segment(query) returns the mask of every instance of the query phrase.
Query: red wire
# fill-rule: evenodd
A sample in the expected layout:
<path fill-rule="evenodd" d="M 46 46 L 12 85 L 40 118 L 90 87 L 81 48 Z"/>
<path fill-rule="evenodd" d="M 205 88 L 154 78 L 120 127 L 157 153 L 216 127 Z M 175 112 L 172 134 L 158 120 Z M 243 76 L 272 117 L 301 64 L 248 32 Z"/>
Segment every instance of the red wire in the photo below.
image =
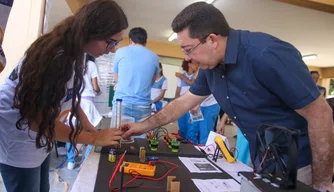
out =
<path fill-rule="evenodd" d="M 266 159 L 269 149 L 267 148 L 263 159 L 262 160 L 262 161 L 254 173 L 255 174 L 258 172 L 262 164 L 263 164 L 265 159 Z"/>
<path fill-rule="evenodd" d="M 160 162 L 169 164 L 174 166 L 174 167 L 167 171 L 163 176 L 159 178 L 145 177 L 139 177 L 137 178 L 141 178 L 149 180 L 159 181 L 165 178 L 169 173 L 179 167 L 177 166 L 179 165 L 166 161 L 162 160 L 158 160 L 154 162 Z"/>
<path fill-rule="evenodd" d="M 124 160 L 125 155 L 126 151 L 125 151 L 121 157 L 120 158 L 120 159 L 117 164 L 111 177 L 109 181 L 109 188 L 112 189 L 112 183 L 116 175 L 116 174 Z"/>
<path fill-rule="evenodd" d="M 207 146 L 203 149 L 205 150 L 211 146 L 214 148 L 214 152 L 216 150 L 215 146 L 212 144 L 211 144 Z"/>

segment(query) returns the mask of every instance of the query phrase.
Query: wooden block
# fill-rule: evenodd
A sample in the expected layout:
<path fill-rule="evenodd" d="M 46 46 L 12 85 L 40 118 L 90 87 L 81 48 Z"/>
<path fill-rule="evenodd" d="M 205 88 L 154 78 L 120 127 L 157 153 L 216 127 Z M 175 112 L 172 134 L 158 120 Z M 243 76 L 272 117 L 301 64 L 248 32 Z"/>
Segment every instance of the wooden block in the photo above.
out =
<path fill-rule="evenodd" d="M 171 183 L 175 178 L 176 180 L 176 176 L 168 176 L 167 179 L 167 192 L 169 192 L 171 188 Z"/>
<path fill-rule="evenodd" d="M 170 187 L 170 192 L 180 192 L 180 181 L 179 181 L 175 179 L 171 182 Z"/>

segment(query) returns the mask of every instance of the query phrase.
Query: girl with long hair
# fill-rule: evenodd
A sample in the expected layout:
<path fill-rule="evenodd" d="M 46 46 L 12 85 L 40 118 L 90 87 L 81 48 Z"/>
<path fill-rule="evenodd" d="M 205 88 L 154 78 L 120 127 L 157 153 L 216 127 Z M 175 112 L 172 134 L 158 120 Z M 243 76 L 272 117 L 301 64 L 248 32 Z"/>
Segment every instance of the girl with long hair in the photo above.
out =
<path fill-rule="evenodd" d="M 97 57 L 110 52 L 114 52 L 115 48 L 122 39 L 124 31 L 128 26 L 127 19 L 122 9 L 112 0 L 98 0 L 84 6 L 77 12 L 60 23 L 50 32 L 38 38 L 28 49 L 18 65 L 0 87 L 0 170 L 7 192 L 20 191 L 34 192 L 43 191 L 49 191 L 49 183 L 48 178 L 50 158 L 49 154 L 54 146 L 54 140 L 65 141 L 70 141 L 74 146 L 78 143 L 91 144 L 100 146 L 117 144 L 121 138 L 122 132 L 116 129 L 105 129 L 99 132 L 91 125 L 80 106 L 81 98 L 80 94 L 82 90 L 84 69 L 84 53 Z M 71 109 L 70 127 L 56 119 L 62 112 Z M 71 123 L 74 115 L 76 119 L 75 124 Z"/>

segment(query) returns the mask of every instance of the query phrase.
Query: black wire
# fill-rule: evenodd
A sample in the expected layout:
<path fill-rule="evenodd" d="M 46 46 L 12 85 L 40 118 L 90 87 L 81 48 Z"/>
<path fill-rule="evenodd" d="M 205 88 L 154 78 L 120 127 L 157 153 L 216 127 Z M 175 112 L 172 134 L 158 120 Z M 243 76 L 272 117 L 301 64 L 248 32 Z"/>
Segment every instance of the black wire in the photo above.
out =
<path fill-rule="evenodd" d="M 127 190 L 129 189 L 138 188 L 144 184 L 144 179 L 140 177 L 137 178 L 137 179 L 132 182 L 136 182 L 138 179 L 142 180 L 142 182 L 136 185 L 130 186 L 126 186 L 122 188 Z M 135 172 L 135 171 L 131 172 L 130 171 L 130 175 L 134 178 L 137 176 L 141 176 L 141 174 L 136 172 L 137 173 L 135 174 L 132 173 Z M 119 188 L 113 188 L 112 187 L 111 192 L 116 192 L 121 189 Z"/>
<path fill-rule="evenodd" d="M 236 160 L 239 154 L 239 151 L 236 149 L 238 148 L 232 147 L 231 150 L 232 153 L 234 153 L 234 157 Z M 235 155 L 235 152 L 237 152 L 237 155 Z M 233 151 L 232 152 L 232 150 L 233 150 Z"/>
<path fill-rule="evenodd" d="M 162 137 L 164 137 L 164 135 L 160 135 L 157 139 L 157 140 Z"/>
<path fill-rule="evenodd" d="M 165 171 L 162 175 L 162 176 L 159 177 L 161 177 L 166 174 L 168 172 L 168 168 L 165 164 L 158 162 L 155 164 L 159 165 L 163 165 L 165 169 Z M 157 178 L 159 178 L 158 176 Z"/>
<path fill-rule="evenodd" d="M 158 127 L 160 128 L 155 129 L 153 132 L 156 137 L 160 135 L 159 134 L 161 131 L 165 133 L 166 134 L 168 134 L 168 130 L 167 129 L 163 127 Z"/>

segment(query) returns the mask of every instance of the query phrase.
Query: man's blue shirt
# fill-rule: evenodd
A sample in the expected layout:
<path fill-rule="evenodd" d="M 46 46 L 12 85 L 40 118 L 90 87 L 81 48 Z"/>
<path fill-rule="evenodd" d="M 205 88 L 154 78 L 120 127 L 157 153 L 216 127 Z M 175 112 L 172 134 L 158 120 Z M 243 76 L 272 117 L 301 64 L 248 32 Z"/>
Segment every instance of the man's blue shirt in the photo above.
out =
<path fill-rule="evenodd" d="M 241 130 L 250 143 L 251 156 L 253 161 L 256 148 L 256 133 L 258 126 L 262 123 L 277 125 L 300 130 L 299 157 L 299 168 L 311 164 L 312 157 L 309 140 L 307 123 L 306 119 L 299 115 L 295 110 L 303 108 L 317 99 L 321 95 L 307 68 L 300 53 L 295 47 L 288 43 L 264 33 L 235 30 L 231 29 L 227 42 L 224 64 L 218 64 L 213 70 L 203 70 L 201 69 L 195 82 L 190 88 L 190 92 L 196 95 L 204 96 L 212 93 L 222 108 Z"/>

